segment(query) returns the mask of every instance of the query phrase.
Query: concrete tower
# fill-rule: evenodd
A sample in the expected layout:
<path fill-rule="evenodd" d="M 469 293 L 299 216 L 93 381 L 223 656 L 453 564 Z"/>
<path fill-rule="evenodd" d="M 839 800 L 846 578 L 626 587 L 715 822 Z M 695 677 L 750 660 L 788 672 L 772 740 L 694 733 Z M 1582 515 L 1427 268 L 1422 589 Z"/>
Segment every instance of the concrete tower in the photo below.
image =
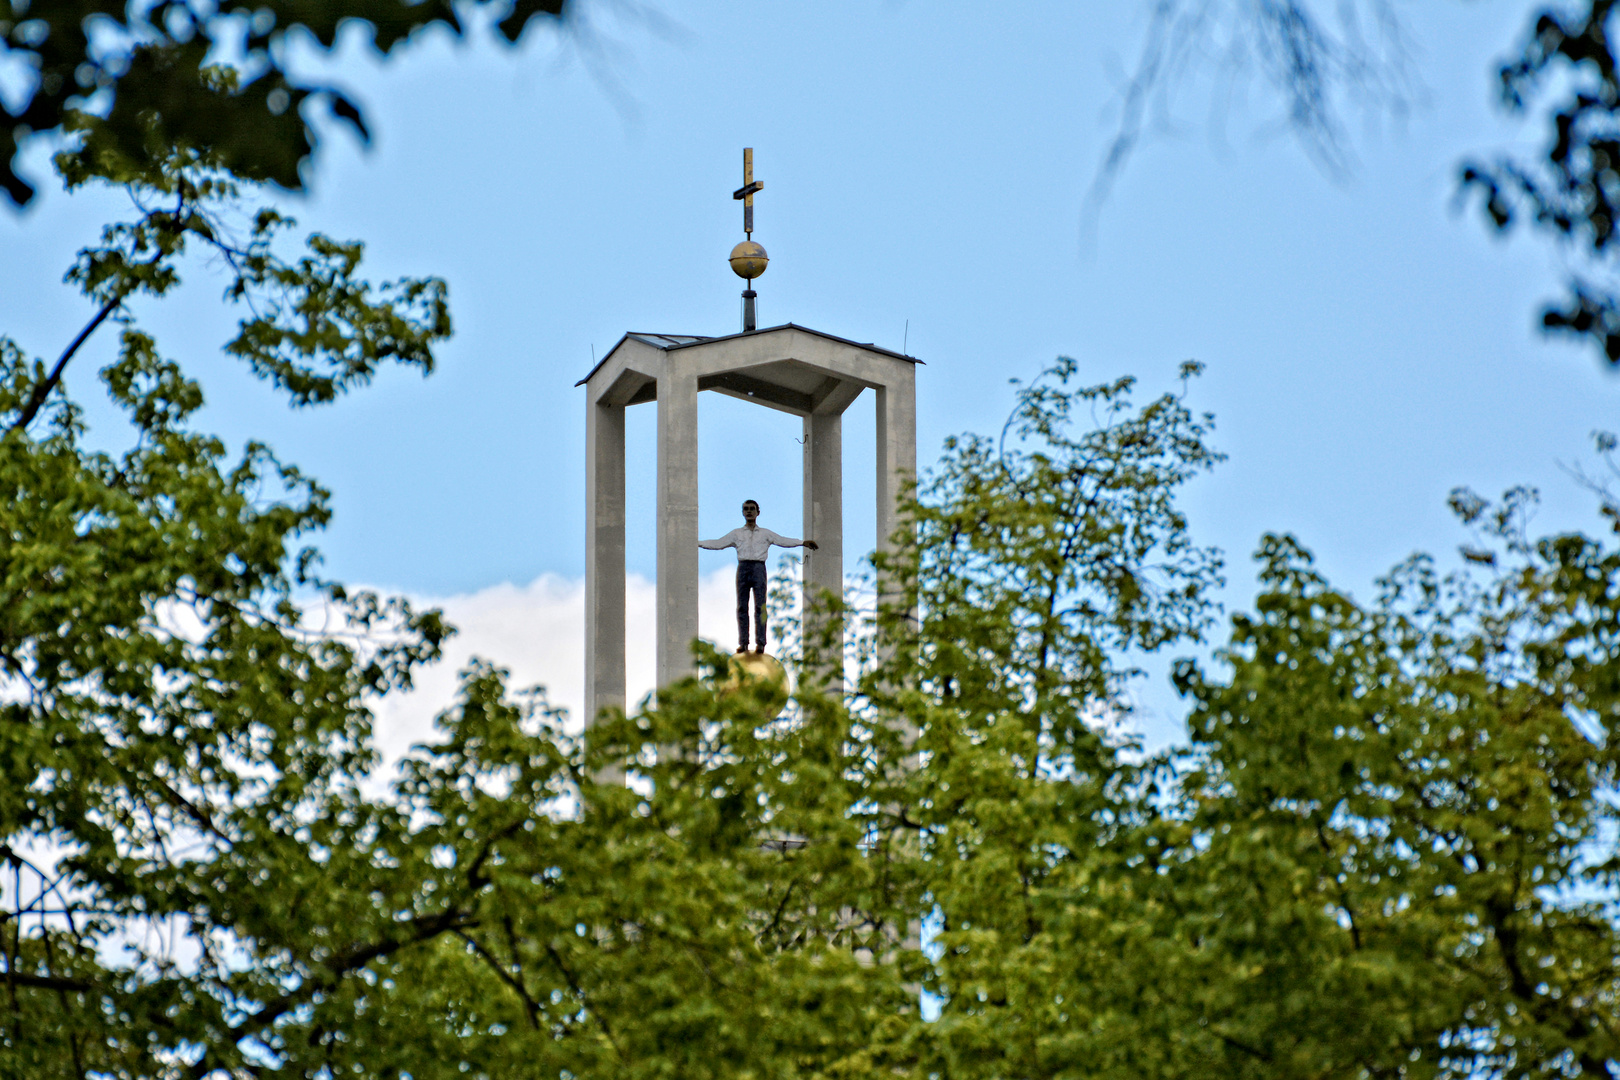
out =
<path fill-rule="evenodd" d="M 746 150 L 744 184 L 733 196 L 743 202 L 747 240 L 731 252 L 732 268 L 745 279 L 743 333 L 716 337 L 628 332 L 585 378 L 587 422 L 586 721 L 591 724 L 604 707 L 625 705 L 625 409 L 641 403 L 654 403 L 657 411 L 657 488 L 656 675 L 661 687 L 691 672 L 691 643 L 698 635 L 698 392 L 709 390 L 803 417 L 803 529 L 820 547 L 804 556 L 806 597 L 823 588 L 839 593 L 843 584 L 842 415 L 865 389 L 873 389 L 876 407 L 876 514 L 878 543 L 885 546 L 898 525 L 897 508 L 901 486 L 916 470 L 915 358 L 792 324 L 755 330 L 753 280 L 764 272 L 768 257 L 752 237 L 752 196 L 764 186 L 752 178 L 752 150 Z"/>
<path fill-rule="evenodd" d="M 697 393 L 707 389 L 804 418 L 803 529 L 820 547 L 804 556 L 806 593 L 820 587 L 839 592 L 843 582 L 842 415 L 864 389 L 873 389 L 876 403 L 876 512 L 878 544 L 884 545 L 898 526 L 897 503 L 901 486 L 916 470 L 915 359 L 890 351 L 789 324 L 722 337 L 627 333 L 580 384 L 586 388 L 587 431 L 586 708 L 589 722 L 607 705 L 625 705 L 625 409 L 640 403 L 655 403 L 657 411 L 657 680 L 663 686 L 691 672 L 690 646 L 698 631 L 698 480 Z"/>

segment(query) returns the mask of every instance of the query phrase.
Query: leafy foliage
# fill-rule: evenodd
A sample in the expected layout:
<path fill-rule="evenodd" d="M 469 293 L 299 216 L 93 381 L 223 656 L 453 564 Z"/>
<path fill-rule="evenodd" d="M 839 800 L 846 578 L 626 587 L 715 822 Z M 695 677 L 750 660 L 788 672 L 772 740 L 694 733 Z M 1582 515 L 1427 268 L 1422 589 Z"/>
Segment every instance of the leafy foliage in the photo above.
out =
<path fill-rule="evenodd" d="M 449 331 L 441 284 L 421 280 L 376 290 L 357 278 L 359 247 L 313 238 L 310 257 L 281 259 L 276 214 L 232 212 L 238 184 L 185 152 L 156 172 L 132 174 L 144 211 L 82 254 L 71 277 L 99 307 L 51 368 L 6 343 L 0 466 L 14 495 L 4 511 L 4 792 L 0 812 L 8 910 L 0 926 L 0 1068 L 41 1076 L 398 1075 L 862 1075 L 919 1069 L 931 1059 L 916 988 L 947 987 L 919 950 L 919 918 L 929 905 L 988 898 L 999 881 L 956 863 L 955 893 L 928 875 L 951 845 L 978 843 L 996 814 L 968 783 L 981 770 L 1005 791 L 1046 775 L 1002 760 L 1061 739 L 1092 780 L 1077 796 L 1087 809 L 1116 802 L 1113 749 L 1084 722 L 1092 696 L 1118 684 L 1107 647 L 1176 637 L 1199 620 L 1198 582 L 1210 560 L 1187 546 L 1168 491 L 1213 458 L 1177 398 L 1130 415 L 1125 384 L 1071 391 L 1072 361 L 1023 394 L 1018 430 L 1038 449 L 1000 455 L 994 479 L 979 481 L 987 447 L 969 438 L 948 455 L 930 501 L 914 506 L 928 543 L 902 547 L 906 595 L 924 598 L 924 642 L 977 637 L 977 652 L 889 644 L 853 699 L 805 685 L 789 718 L 769 723 L 771 691 L 724 679 L 725 657 L 703 653 L 704 677 L 668 689 L 633 716 L 609 716 L 582 742 L 540 695 L 510 695 L 499 670 L 475 665 L 437 743 L 412 752 L 392 785 L 374 771 L 369 700 L 404 687 L 450 633 L 436 615 L 319 581 L 313 551 L 295 545 L 329 518 L 326 492 L 256 444 L 231 463 L 220 440 L 189 428 L 203 394 L 136 324 L 126 301 L 179 288 L 178 258 L 199 243 L 223 256 L 229 298 L 256 297 L 229 349 L 298 404 L 331 401 L 390 359 L 431 369 L 433 344 Z M 122 348 L 101 378 L 134 427 L 134 445 L 120 456 L 89 450 L 64 374 L 86 336 L 105 320 L 120 325 Z M 981 686 L 997 696 L 1003 715 L 973 721 L 992 741 L 979 751 L 967 720 Z M 294 590 L 319 587 L 336 632 L 314 630 Z M 1022 824 L 1012 865 L 1035 865 L 1047 832 Z M 1008 577 L 999 552 L 1045 551 L 1035 577 Z M 1098 434 L 1071 436 L 1072 416 L 1097 407 L 1112 418 Z M 949 606 L 968 593 L 1001 605 L 964 624 Z M 956 663 L 1000 665 L 997 679 L 949 677 Z M 960 553 L 935 544 L 969 520 L 977 532 Z M 927 655 L 930 678 L 920 685 L 899 666 Z M 987 634 L 1001 614 L 1017 616 L 1020 634 Z M 1020 490 L 1042 506 L 994 508 Z M 922 747 L 950 772 L 915 769 Z"/>
<path fill-rule="evenodd" d="M 416 280 L 376 289 L 357 277 L 359 248 L 316 238 L 303 258 L 277 255 L 278 216 L 227 214 L 235 183 L 185 157 L 143 190 L 150 208 L 83 253 L 72 276 L 123 337 L 101 379 L 137 432 L 123 455 L 89 451 L 62 372 L 3 345 L 2 512 L 0 835 L 8 878 L 0 942 L 0 1071 L 37 1076 L 1131 1076 L 1605 1075 L 1615 1057 L 1614 752 L 1606 730 L 1620 711 L 1620 554 L 1584 536 L 1526 537 L 1523 492 L 1496 507 L 1459 492 L 1453 506 L 1478 534 L 1463 571 L 1444 578 L 1423 558 L 1397 568 L 1369 607 L 1330 587 L 1291 538 L 1266 538 L 1257 611 L 1235 617 L 1219 676 L 1182 662 L 1175 677 L 1193 702 L 1191 746 L 1148 756 L 1128 738 L 1122 697 L 1135 651 L 1195 640 L 1210 627 L 1219 554 L 1193 544 L 1176 492 L 1221 458 L 1181 392 L 1135 407 L 1130 380 L 1083 387 L 1070 359 L 1022 389 L 1002 438 L 958 437 L 908 500 L 909 524 L 877 564 L 880 604 L 861 629 L 865 661 L 846 686 L 828 678 L 827 635 L 808 639 L 793 707 L 779 717 L 772 688 L 732 680 L 725 656 L 699 648 L 700 674 L 579 736 L 539 692 L 512 693 L 498 668 L 475 663 L 435 742 L 412 751 L 389 781 L 370 749 L 370 701 L 404 687 L 450 633 L 435 614 L 321 582 L 302 539 L 328 519 L 326 493 L 255 444 L 228 463 L 222 441 L 190 429 L 202 393 L 133 321 L 125 300 L 172 291 L 187 244 L 223 254 L 230 297 L 256 297 L 230 350 L 296 403 L 333 401 L 390 359 L 426 369 L 448 326 L 442 284 Z M 319 587 L 336 630 L 315 631 L 293 590 Z"/>
<path fill-rule="evenodd" d="M 1543 160 L 1531 163 L 1507 155 L 1490 164 L 1475 162 L 1463 167 L 1462 184 L 1483 194 L 1482 206 L 1493 227 L 1505 231 L 1524 218 L 1575 250 L 1585 268 L 1572 274 L 1568 298 L 1544 311 L 1543 322 L 1548 329 L 1581 337 L 1598 346 L 1611 364 L 1620 362 L 1620 308 L 1617 304 L 1611 258 L 1616 237 L 1616 203 L 1620 196 L 1620 82 L 1611 35 L 1613 0 L 1590 0 L 1571 9 L 1544 8 L 1533 14 L 1530 31 L 1516 57 L 1500 67 L 1500 100 L 1515 115 L 1535 111 L 1546 119 L 1549 135 Z"/>
<path fill-rule="evenodd" d="M 1189 664 L 1177 676 L 1196 702 L 1192 725 L 1201 750 L 1186 781 L 1186 845 L 1165 889 L 1199 897 L 1204 911 L 1175 928 L 1197 965 L 1239 972 L 1225 1000 L 1210 1000 L 1200 1021 L 1224 1041 L 1224 1068 L 1235 1075 L 1273 1075 L 1278 1068 L 1332 1075 L 1394 1073 L 1453 1076 L 1609 1075 L 1616 1057 L 1614 802 L 1617 757 L 1609 731 L 1620 711 L 1616 677 L 1619 554 L 1577 534 L 1530 541 L 1521 529 L 1528 492 L 1512 492 L 1499 508 L 1462 491 L 1453 502 L 1488 544 L 1470 550 L 1478 570 L 1440 578 L 1427 558 L 1415 558 L 1387 577 L 1377 603 L 1364 609 L 1325 583 L 1293 540 L 1269 537 L 1261 550 L 1264 589 L 1255 614 L 1235 620 L 1227 680 L 1213 682 Z"/>
<path fill-rule="evenodd" d="M 126 302 L 139 295 L 162 296 L 179 285 L 178 259 L 198 244 L 221 256 L 232 272 L 230 295 L 260 300 L 230 348 L 300 401 L 327 400 L 391 359 L 431 369 L 433 344 L 450 332 L 442 283 L 428 279 L 389 286 L 380 301 L 355 277 L 361 248 L 313 237 L 314 258 L 284 262 L 270 243 L 277 216 L 259 213 L 243 246 L 230 242 L 237 181 L 194 153 L 181 153 L 131 180 L 144 211 L 83 251 L 69 276 L 96 306 L 94 315 L 50 368 L 0 338 L 0 480 L 8 493 L 0 512 L 0 792 L 0 841 L 9 911 L 0 926 L 10 1011 L 0 1024 L 7 1071 L 38 1075 L 166 1075 L 190 1061 L 197 1074 L 246 1067 L 256 1052 L 244 1044 L 318 996 L 380 942 L 424 936 L 442 913 L 400 926 L 386 916 L 369 946 L 332 941 L 333 930 L 373 904 L 364 884 L 401 812 L 366 801 L 357 786 L 374 762 L 366 697 L 409 685 L 412 667 L 435 656 L 449 631 L 434 613 L 319 581 L 314 550 L 296 546 L 331 517 L 326 491 L 255 442 L 230 461 L 222 440 L 190 428 L 203 393 L 135 322 Z M 65 394 L 65 372 L 90 334 L 107 320 L 121 326 L 119 351 L 100 378 L 132 428 L 131 446 L 118 454 L 85 448 L 80 408 Z M 311 633 L 293 590 L 317 588 L 345 633 Z M 335 877 L 361 888 L 355 896 L 310 887 Z"/>
<path fill-rule="evenodd" d="M 1218 564 L 1187 542 L 1170 495 L 1190 473 L 1214 460 L 1198 423 L 1171 397 L 1135 413 L 1101 408 L 1097 428 L 1071 438 L 1060 425 L 1078 402 L 1118 403 L 1119 386 L 1067 392 L 1059 382 L 1023 391 L 1013 427 L 1038 438 L 1036 453 L 1006 456 L 983 438 L 958 441 L 915 508 L 918 547 L 890 571 L 912 575 L 913 590 L 887 607 L 891 654 L 860 685 L 872 717 L 905 735 L 910 759 L 896 820 L 918 832 L 919 882 L 939 930 L 925 986 L 940 1001 L 940 1018 L 910 1035 L 911 1067 L 927 1074 L 1287 1077 L 1612 1075 L 1617 1053 L 1616 760 L 1611 728 L 1620 714 L 1620 552 L 1579 534 L 1532 539 L 1525 530 L 1534 494 L 1516 489 L 1495 506 L 1463 490 L 1452 507 L 1476 535 L 1458 571 L 1442 576 L 1426 556 L 1396 567 L 1368 606 L 1329 586 L 1293 538 L 1266 537 L 1255 613 L 1235 615 L 1219 678 L 1185 660 L 1175 681 L 1192 700 L 1191 746 L 1145 757 L 1112 727 L 1123 646 L 1189 637 L 1204 626 L 1203 590 Z M 1158 577 L 1155 606 L 1138 606 L 1130 581 Z M 1100 550 L 1075 542 L 1086 535 L 1110 538 Z"/>
<path fill-rule="evenodd" d="M 878 604 L 867 621 L 841 607 L 805 628 L 793 705 L 781 713 L 773 688 L 734 679 L 725 657 L 698 645 L 699 674 L 579 734 L 539 691 L 514 692 L 494 665 L 472 665 L 437 737 L 385 774 L 371 745 L 371 706 L 437 657 L 450 630 L 435 613 L 324 581 L 309 537 L 331 517 L 327 492 L 268 450 L 195 430 L 203 391 L 136 321 L 129 301 L 174 292 L 187 251 L 212 252 L 244 317 L 225 349 L 297 406 L 333 403 L 392 362 L 429 372 L 451 325 L 442 281 L 367 282 L 361 245 L 315 236 L 287 255 L 288 219 L 257 209 L 229 151 L 175 140 L 148 111 L 138 154 L 82 114 L 57 165 L 70 184 L 123 183 L 138 211 L 83 251 L 69 274 L 93 310 L 53 364 L 0 345 L 0 1038 L 0 1074 L 36 1077 L 980 1077 L 1608 1076 L 1618 1051 L 1614 721 L 1620 717 L 1620 553 L 1587 536 L 1528 537 L 1525 491 L 1494 505 L 1459 491 L 1452 506 L 1477 535 L 1450 576 L 1420 557 L 1396 569 L 1366 606 L 1330 586 L 1291 537 L 1262 541 L 1261 595 L 1212 665 L 1178 664 L 1176 682 L 1192 701 L 1192 745 L 1149 756 L 1129 738 L 1124 694 L 1138 653 L 1196 641 L 1212 626 L 1220 554 L 1193 543 L 1178 492 L 1221 458 L 1184 390 L 1135 406 L 1131 379 L 1085 387 L 1067 358 L 1021 389 L 1000 439 L 960 436 L 907 498 L 907 526 L 875 563 Z M 121 344 L 99 378 L 132 432 L 122 451 L 92 449 L 67 375 L 88 338 L 110 322 Z M 842 680 L 842 626 L 855 628 L 860 661 Z M 199 78 L 228 95 L 239 75 L 213 68 Z"/>
<path fill-rule="evenodd" d="M 274 182 L 292 190 L 301 187 L 300 170 L 318 145 L 316 106 L 322 105 L 364 139 L 370 136 L 359 105 L 338 88 L 301 78 L 287 66 L 291 46 L 333 52 L 346 28 L 364 29 L 377 52 L 389 56 L 425 30 L 438 27 L 460 36 L 488 10 L 500 16 L 495 28 L 504 40 L 515 43 L 534 17 L 562 17 L 567 0 L 477 0 L 470 4 L 400 0 L 344 0 L 338 3 L 310 3 L 299 0 L 257 0 L 253 4 L 187 0 L 129 3 L 124 0 L 54 0 L 48 3 L 8 0 L 0 10 L 0 64 L 24 76 L 26 89 L 19 104 L 5 106 L 6 122 L 0 134 L 0 182 L 14 205 L 27 204 L 34 187 L 17 172 L 19 153 L 29 138 L 82 125 L 99 148 L 143 165 L 163 161 L 176 146 L 206 154 L 242 179 Z M 241 79 L 220 80 L 214 65 L 227 55 Z"/>

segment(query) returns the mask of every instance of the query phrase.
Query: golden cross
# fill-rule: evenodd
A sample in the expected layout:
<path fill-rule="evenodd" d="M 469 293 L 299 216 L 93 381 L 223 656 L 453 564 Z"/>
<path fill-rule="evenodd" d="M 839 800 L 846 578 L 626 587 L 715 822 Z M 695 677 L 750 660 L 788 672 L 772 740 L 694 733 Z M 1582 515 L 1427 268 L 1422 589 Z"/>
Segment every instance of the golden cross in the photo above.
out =
<path fill-rule="evenodd" d="M 744 229 L 750 240 L 753 229 L 753 196 L 764 187 L 763 181 L 754 181 L 753 176 L 753 148 L 744 148 L 744 185 L 733 193 L 733 198 L 744 202 Z"/>

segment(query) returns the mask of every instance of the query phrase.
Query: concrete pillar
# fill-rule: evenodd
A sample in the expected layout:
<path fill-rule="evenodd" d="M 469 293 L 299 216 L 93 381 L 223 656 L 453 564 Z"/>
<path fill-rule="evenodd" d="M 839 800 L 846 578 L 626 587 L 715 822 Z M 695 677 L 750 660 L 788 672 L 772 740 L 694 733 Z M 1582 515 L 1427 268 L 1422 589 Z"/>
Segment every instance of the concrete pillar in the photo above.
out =
<path fill-rule="evenodd" d="M 592 402 L 587 405 L 587 433 L 586 658 L 585 723 L 592 724 L 603 707 L 624 707 L 626 687 L 625 654 L 625 407 Z"/>
<path fill-rule="evenodd" d="M 916 414 L 914 370 L 908 366 L 896 371 L 890 384 L 876 388 L 876 502 L 877 546 L 879 551 L 890 551 L 892 535 L 900 524 L 898 499 L 905 483 L 916 477 Z"/>
<path fill-rule="evenodd" d="M 901 516 L 898 500 L 906 484 L 916 479 L 916 418 L 914 369 L 896 371 L 888 385 L 876 389 L 876 475 L 877 545 L 880 552 L 894 550 L 893 537 L 900 526 Z M 897 593 L 880 576 L 875 583 L 880 604 L 894 602 Z M 900 735 L 908 746 L 915 742 L 919 732 L 909 720 L 899 721 Z M 906 760 L 904 767 L 908 772 L 918 767 L 918 760 L 913 756 Z M 909 620 L 915 620 L 915 610 L 906 612 Z"/>
<path fill-rule="evenodd" d="M 842 474 L 842 414 L 836 413 L 812 413 L 804 418 L 803 528 L 805 537 L 818 543 L 818 550 L 804 552 L 804 582 L 806 604 L 824 588 L 836 596 L 842 596 L 843 558 Z M 812 629 L 807 617 L 804 625 L 808 637 Z"/>
<path fill-rule="evenodd" d="M 691 643 L 698 635 L 698 500 L 697 377 L 680 371 L 671 363 L 657 382 L 658 473 L 657 588 L 657 684 L 664 687 L 692 673 Z"/>

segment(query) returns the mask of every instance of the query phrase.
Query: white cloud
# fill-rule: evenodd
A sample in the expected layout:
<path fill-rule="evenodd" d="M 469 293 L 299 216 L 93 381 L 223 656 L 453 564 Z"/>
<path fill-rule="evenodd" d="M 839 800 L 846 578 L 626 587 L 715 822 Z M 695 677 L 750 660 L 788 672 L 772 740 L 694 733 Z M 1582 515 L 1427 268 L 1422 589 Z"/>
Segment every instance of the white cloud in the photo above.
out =
<path fill-rule="evenodd" d="M 433 717 L 454 703 L 458 672 L 476 655 L 509 670 L 513 688 L 544 685 L 552 703 L 566 707 L 575 724 L 581 720 L 584 697 L 584 581 L 545 573 L 527 585 L 501 584 L 463 595 L 409 597 L 420 608 L 438 607 L 460 632 L 448 642 L 443 661 L 420 670 L 411 693 L 391 695 L 375 704 L 377 746 L 387 759 L 396 759 L 413 744 L 433 738 Z M 655 675 L 654 636 L 655 598 L 653 582 L 632 574 L 626 579 L 627 699 L 632 705 L 653 688 Z M 699 630 L 702 637 L 727 649 L 735 647 L 734 570 L 719 569 L 701 580 L 699 594 Z"/>

